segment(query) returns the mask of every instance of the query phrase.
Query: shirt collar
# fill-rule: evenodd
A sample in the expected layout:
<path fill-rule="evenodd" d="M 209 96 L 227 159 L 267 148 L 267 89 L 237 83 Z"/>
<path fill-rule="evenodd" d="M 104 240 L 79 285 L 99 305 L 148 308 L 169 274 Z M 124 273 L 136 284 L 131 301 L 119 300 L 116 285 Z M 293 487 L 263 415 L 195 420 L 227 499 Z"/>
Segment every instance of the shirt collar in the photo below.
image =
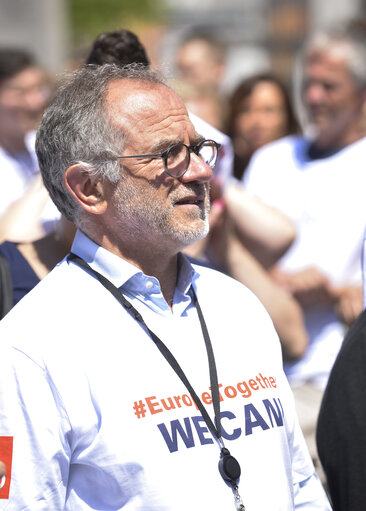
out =
<path fill-rule="evenodd" d="M 146 275 L 139 269 L 118 256 L 98 245 L 94 242 L 82 232 L 78 230 L 75 236 L 71 251 L 82 258 L 95 270 L 102 274 L 112 282 L 127 297 L 139 300 L 158 313 L 171 311 L 161 292 L 160 283 L 155 277 Z M 179 254 L 178 263 L 178 279 L 173 301 L 173 310 L 181 315 L 191 302 L 191 297 L 189 293 L 192 284 L 197 279 L 198 275 L 188 260 L 183 254 Z"/>
<path fill-rule="evenodd" d="M 95 270 L 102 274 L 107 278 L 118 288 L 119 288 L 134 275 L 139 273 L 142 274 L 141 270 L 114 254 L 95 243 L 89 237 L 79 230 L 77 230 L 71 250 L 72 252 L 81 257 Z"/>

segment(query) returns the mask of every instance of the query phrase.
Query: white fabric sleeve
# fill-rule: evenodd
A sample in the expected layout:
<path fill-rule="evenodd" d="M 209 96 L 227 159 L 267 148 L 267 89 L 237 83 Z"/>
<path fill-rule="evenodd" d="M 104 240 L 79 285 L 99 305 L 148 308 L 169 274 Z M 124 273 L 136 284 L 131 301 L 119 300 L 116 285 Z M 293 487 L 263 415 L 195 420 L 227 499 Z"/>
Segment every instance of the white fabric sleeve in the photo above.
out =
<path fill-rule="evenodd" d="M 24 353 L 11 347 L 7 348 L 0 349 L 0 439 L 12 438 L 13 449 L 11 466 L 7 466 L 7 482 L 10 487 L 9 494 L 0 500 L 0 508 L 9 511 L 48 511 L 52 509 L 63 509 L 65 504 L 65 496 L 69 470 L 70 456 L 70 448 L 65 439 L 70 433 L 69 423 L 60 399 L 48 378 L 46 370 Z"/>
<path fill-rule="evenodd" d="M 288 429 L 293 432 L 291 441 L 292 447 L 292 474 L 295 510 L 308 511 L 331 511 L 331 507 L 323 487 L 317 475 L 312 461 L 302 432 L 297 418 L 293 393 L 284 374 L 281 380 L 284 392 L 283 398 L 286 403 L 286 409 L 293 409 L 293 416 L 288 418 L 291 422 Z"/>
<path fill-rule="evenodd" d="M 329 501 L 318 477 L 315 471 L 308 479 L 294 485 L 294 490 L 295 510 L 308 511 L 332 511 Z"/>

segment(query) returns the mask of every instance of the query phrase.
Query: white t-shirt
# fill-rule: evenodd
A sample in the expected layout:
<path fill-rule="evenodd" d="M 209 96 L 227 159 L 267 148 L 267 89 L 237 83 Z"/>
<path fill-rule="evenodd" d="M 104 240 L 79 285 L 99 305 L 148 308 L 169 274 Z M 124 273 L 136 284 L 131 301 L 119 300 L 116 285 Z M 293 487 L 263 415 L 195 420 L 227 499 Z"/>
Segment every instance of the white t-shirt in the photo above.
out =
<path fill-rule="evenodd" d="M 249 167 L 244 174 L 243 181 L 247 191 L 279 209 L 293 220 L 297 229 L 297 239 L 280 261 L 280 267 L 286 272 L 296 272 L 311 266 L 316 267 L 336 286 L 361 284 L 361 254 L 363 234 L 366 223 L 366 202 L 365 198 L 366 182 L 365 162 L 366 150 L 366 138 L 361 139 L 333 155 L 322 159 L 310 160 L 306 154 L 310 143 L 301 136 L 291 136 L 270 144 L 258 151 L 253 157 Z M 294 384 L 309 380 L 321 387 L 325 386 L 329 373 L 344 337 L 344 327 L 330 308 L 313 308 L 308 311 L 305 318 L 310 338 L 310 345 L 305 355 L 299 362 L 287 365 L 286 370 L 290 381 Z"/>
<path fill-rule="evenodd" d="M 0 509 L 63 510 L 168 510 L 209 509 L 213 511 L 235 509 L 232 491 L 222 480 L 217 468 L 220 450 L 185 387 L 144 330 L 97 280 L 74 264 L 63 261 L 0 322 L 0 438 L 13 438 L 12 469 L 0 490 L 0 497 L 10 490 L 8 498 L 0 501 Z M 226 446 L 241 464 L 242 473 L 239 490 L 248 511 L 331 510 L 316 475 L 295 416 L 293 398 L 282 369 L 280 344 L 267 313 L 253 294 L 237 282 L 213 270 L 197 266 L 193 269 L 183 257 L 172 312 L 163 298 L 158 281 L 98 246 L 78 232 L 72 249 L 114 283 L 141 313 L 149 326 L 171 350 L 212 417 L 207 355 L 195 307 L 192 303 L 189 290 L 194 286 L 209 332 L 215 356 L 220 386 L 223 435 Z"/>

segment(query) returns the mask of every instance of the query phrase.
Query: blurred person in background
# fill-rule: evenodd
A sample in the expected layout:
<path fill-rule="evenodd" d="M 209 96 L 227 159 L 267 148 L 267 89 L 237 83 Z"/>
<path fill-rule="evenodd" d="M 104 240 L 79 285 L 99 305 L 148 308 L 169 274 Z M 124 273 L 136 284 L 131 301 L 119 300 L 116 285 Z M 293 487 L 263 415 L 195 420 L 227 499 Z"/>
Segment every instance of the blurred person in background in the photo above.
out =
<path fill-rule="evenodd" d="M 221 99 L 217 92 L 206 86 L 197 86 L 185 80 L 174 80 L 168 83 L 179 95 L 183 100 L 189 111 L 196 115 L 218 130 L 223 130 L 224 126 L 225 113 L 225 109 Z"/>
<path fill-rule="evenodd" d="M 48 104 L 52 95 L 52 84 L 46 73 L 38 65 L 30 54 L 23 49 L 2 48 L 0 52 L 0 166 L 2 180 L 0 190 L 0 230 L 6 230 L 9 223 L 3 220 L 3 216 L 15 201 L 22 198 L 28 187 L 37 177 L 39 173 L 38 164 L 34 149 L 35 137 L 35 131 L 45 108 Z M 48 232 L 54 228 L 54 221 L 59 215 L 55 207 L 50 201 L 46 201 L 39 217 L 34 225 L 29 226 L 31 230 L 23 230 L 24 237 L 35 236 L 40 232 L 38 225 L 42 225 L 43 232 Z M 19 217 L 19 230 L 23 219 Z M 4 236 L 8 237 L 5 231 Z"/>
<path fill-rule="evenodd" d="M 180 41 L 175 53 L 175 84 L 177 92 L 181 95 L 185 102 L 192 107 L 192 112 L 222 132 L 227 107 L 226 98 L 222 88 L 226 72 L 226 50 L 223 44 L 217 37 L 206 31 L 197 28 L 186 34 Z"/>
<path fill-rule="evenodd" d="M 197 87 L 206 87 L 217 93 L 221 93 L 221 88 L 226 70 L 226 55 L 225 48 L 218 39 L 212 36 L 198 30 L 186 35 L 180 43 L 176 52 L 175 60 L 177 71 L 177 77 L 186 81 Z"/>
<path fill-rule="evenodd" d="M 272 273 L 277 283 L 297 299 L 304 313 L 310 341 L 304 356 L 299 360 L 285 365 L 285 370 L 294 392 L 300 421 L 313 457 L 317 459 L 315 440 L 315 427 L 321 400 L 329 374 L 342 343 L 345 331 L 362 311 L 361 249 L 366 217 L 366 203 L 364 196 L 366 177 L 364 160 L 366 148 L 365 127 L 366 75 L 366 41 L 364 35 L 353 29 L 352 23 L 348 23 L 312 34 L 305 45 L 302 60 L 302 98 L 312 136 L 290 136 L 263 147 L 254 154 L 244 176 L 243 182 L 248 192 L 275 207 L 291 218 L 297 228 L 297 238 Z"/>
<path fill-rule="evenodd" d="M 246 78 L 238 85 L 228 100 L 228 113 L 225 132 L 231 137 L 234 149 L 234 175 L 237 179 L 241 179 L 253 153 L 262 146 L 268 143 L 290 134 L 294 134 L 300 131 L 299 125 L 296 119 L 291 100 L 287 89 L 280 79 L 270 73 L 261 73 Z"/>

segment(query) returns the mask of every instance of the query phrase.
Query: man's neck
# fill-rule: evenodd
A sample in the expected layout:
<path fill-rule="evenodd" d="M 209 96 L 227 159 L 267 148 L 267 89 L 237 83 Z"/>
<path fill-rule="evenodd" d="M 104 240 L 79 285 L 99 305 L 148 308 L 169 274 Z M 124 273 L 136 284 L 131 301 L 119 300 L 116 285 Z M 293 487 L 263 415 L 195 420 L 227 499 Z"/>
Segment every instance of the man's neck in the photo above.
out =
<path fill-rule="evenodd" d="M 358 141 L 366 135 L 366 127 L 363 123 L 361 118 L 357 115 L 349 118 L 347 123 L 343 118 L 343 123 L 337 122 L 330 126 L 328 126 L 322 130 L 320 129 L 314 140 L 312 145 L 319 153 L 332 154 Z"/>
<path fill-rule="evenodd" d="M 310 159 L 314 160 L 319 159 L 326 158 L 330 157 L 338 152 L 361 139 L 366 134 L 358 134 L 351 137 L 345 138 L 343 137 L 338 140 L 334 140 L 331 144 L 329 141 L 325 141 L 319 138 L 313 141 L 310 145 L 307 152 Z"/>
<path fill-rule="evenodd" d="M 141 257 L 140 253 L 138 257 L 136 257 L 131 254 L 124 253 L 124 254 L 119 251 L 116 255 L 138 268 L 146 275 L 154 276 L 159 281 L 162 293 L 169 306 L 172 307 L 173 299 L 176 287 L 178 274 L 178 255 L 176 254 L 169 257 L 162 253 L 152 255 L 150 251 L 149 257 Z"/>
<path fill-rule="evenodd" d="M 311 160 L 316 160 L 321 159 L 328 158 L 332 156 L 342 149 L 342 147 L 335 146 L 330 148 L 330 147 L 325 148 L 319 147 L 318 146 L 315 140 L 314 142 L 310 144 L 307 150 L 307 157 Z"/>
<path fill-rule="evenodd" d="M 172 307 L 173 299 L 177 283 L 178 273 L 178 256 L 176 255 L 171 258 L 163 263 L 158 265 L 152 264 L 143 265 L 139 266 L 143 273 L 147 275 L 153 275 L 159 281 L 162 293 L 166 301 L 170 307 Z"/>
<path fill-rule="evenodd" d="M 136 246 L 136 241 L 114 243 L 105 235 L 98 236 L 97 229 L 88 229 L 83 232 L 97 244 L 141 270 L 145 275 L 149 275 L 155 277 L 159 281 L 162 293 L 167 303 L 171 306 L 176 286 L 178 273 L 178 254 L 179 250 L 175 247 L 161 246 L 156 242 L 152 247 L 146 244 L 140 247 Z"/>

